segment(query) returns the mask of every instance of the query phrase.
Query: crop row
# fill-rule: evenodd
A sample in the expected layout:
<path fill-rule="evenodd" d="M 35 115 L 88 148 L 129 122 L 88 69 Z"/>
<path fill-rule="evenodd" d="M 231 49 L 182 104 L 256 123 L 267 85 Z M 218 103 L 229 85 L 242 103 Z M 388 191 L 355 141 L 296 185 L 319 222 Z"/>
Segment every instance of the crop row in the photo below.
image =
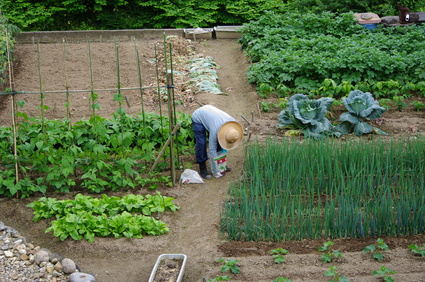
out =
<path fill-rule="evenodd" d="M 158 165 L 156 170 L 149 174 L 150 170 L 162 147 L 170 134 L 167 117 L 148 113 L 135 116 L 130 116 L 126 114 L 118 115 L 111 119 L 106 119 L 96 115 L 88 120 L 82 120 L 71 125 L 68 119 L 60 120 L 51 120 L 35 118 L 27 118 L 17 126 L 16 143 L 14 145 L 13 130 L 7 127 L 0 127 L 0 195 L 26 197 L 36 192 L 45 193 L 49 188 L 59 192 L 69 192 L 77 187 L 98 193 L 107 190 L 116 190 L 147 186 L 153 190 L 161 183 L 170 183 L 170 177 L 159 173 L 169 165 L 168 158 L 171 150 L 166 150 Z M 175 150 L 182 154 L 188 153 L 194 142 L 190 128 L 190 117 L 182 112 L 177 120 L 181 125 L 175 137 Z M 16 154 L 14 149 L 16 144 Z"/>
<path fill-rule="evenodd" d="M 406 140 L 388 140 L 384 139 L 345 141 L 333 140 L 321 142 L 311 140 L 282 142 L 270 140 L 265 144 L 250 144 L 245 151 L 244 179 L 231 185 L 221 213 L 221 222 L 222 230 L 230 240 L 262 241 L 266 240 L 277 241 L 325 238 L 353 238 L 385 235 L 392 236 L 412 234 L 419 234 L 425 232 L 425 197 L 423 193 L 425 182 L 425 140 L 419 137 Z"/>
<path fill-rule="evenodd" d="M 425 52 L 422 47 L 425 30 L 423 26 L 417 25 L 402 27 L 380 27 L 371 31 L 356 23 L 352 13 L 338 15 L 333 13 L 312 14 L 302 15 L 295 13 L 283 16 L 269 11 L 257 21 L 248 22 L 241 30 L 243 35 L 239 41 L 253 63 L 248 72 L 249 81 L 257 85 L 262 94 L 276 93 L 282 96 L 286 96 L 290 93 L 303 93 L 324 94 L 317 90 L 324 86 L 325 80 L 331 80 L 337 85 L 351 85 L 351 89 L 358 89 L 364 91 L 379 91 L 384 98 L 388 90 L 386 85 L 388 81 L 395 81 L 405 92 L 419 92 L 423 93 L 425 77 Z M 341 88 L 331 94 L 336 97 L 344 96 L 348 92 Z M 395 93 L 389 93 L 388 99 L 392 97 Z M 376 86 L 377 82 L 381 84 L 380 89 Z"/>
<path fill-rule="evenodd" d="M 169 232 L 165 223 L 154 218 L 153 215 L 166 211 L 175 211 L 180 208 L 173 203 L 174 198 L 162 196 L 158 191 L 156 195 L 146 195 L 146 196 L 130 194 L 120 198 L 118 197 L 103 195 L 100 199 L 87 196 L 78 193 L 74 199 L 58 200 L 54 198 L 43 197 L 27 205 L 33 209 L 34 215 L 34 222 L 43 219 L 55 218 L 46 232 L 53 231 L 54 235 L 62 240 L 71 237 L 75 240 L 80 240 L 84 238 L 90 242 L 94 242 L 96 236 L 101 237 L 111 237 L 120 238 L 124 236 L 129 238 L 133 237 L 138 238 L 142 238 L 143 234 L 152 235 L 159 235 Z"/>

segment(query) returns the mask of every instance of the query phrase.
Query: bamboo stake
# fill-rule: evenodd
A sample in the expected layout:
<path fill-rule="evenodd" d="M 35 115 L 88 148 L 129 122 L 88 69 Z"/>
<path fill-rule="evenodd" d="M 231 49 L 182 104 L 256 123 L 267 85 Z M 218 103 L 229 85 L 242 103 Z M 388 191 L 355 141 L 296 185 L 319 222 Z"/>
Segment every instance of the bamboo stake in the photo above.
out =
<path fill-rule="evenodd" d="M 39 42 L 37 39 L 37 46 L 38 64 L 38 71 L 40 95 L 40 105 L 42 124 L 42 129 L 44 140 L 46 140 L 46 133 L 44 115 L 45 110 L 44 107 L 44 96 L 42 84 L 41 69 L 40 53 L 39 46 Z"/>
<path fill-rule="evenodd" d="M 136 44 L 135 37 L 133 37 L 134 49 L 135 47 L 136 62 L 138 74 L 138 80 L 140 88 L 139 90 L 141 103 L 142 118 L 143 130 L 143 134 L 146 138 L 146 131 L 145 133 L 146 127 L 145 120 L 144 101 L 144 97 L 142 80 L 141 71 L 140 61 L 139 54 Z"/>
<path fill-rule="evenodd" d="M 180 125 L 181 124 L 177 123 L 173 130 L 171 134 L 162 148 L 155 162 L 149 171 L 149 174 L 153 172 L 153 171 L 156 167 L 158 163 L 160 158 L 161 158 L 169 144 L 173 138 L 178 129 L 179 129 Z"/>
<path fill-rule="evenodd" d="M 66 98 L 66 110 L 67 118 L 69 122 L 69 130 L 73 129 L 72 128 L 71 122 L 70 105 L 70 97 L 68 81 L 67 74 L 67 66 L 66 61 L 67 63 L 66 56 L 66 40 L 64 37 L 63 42 L 63 58 L 65 74 L 65 80 Z"/>
<path fill-rule="evenodd" d="M 163 125 L 162 112 L 161 97 L 159 79 L 159 70 L 158 57 L 156 45 L 154 47 L 155 54 L 156 70 L 157 89 L 158 97 L 159 108 L 160 116 L 161 132 L 163 132 Z"/>
<path fill-rule="evenodd" d="M 172 49 L 172 45 L 173 44 L 169 43 L 169 48 L 170 66 L 171 73 L 170 78 L 170 80 L 172 88 L 171 87 L 172 95 L 173 113 L 173 125 L 174 127 L 177 121 L 176 109 L 175 96 L 175 90 L 174 79 L 173 58 L 172 53 L 173 55 Z M 180 164 L 180 151 L 178 146 L 176 149 L 177 155 L 177 159 Z"/>
<path fill-rule="evenodd" d="M 13 89 L 12 74 L 12 65 L 10 57 L 10 51 L 9 47 L 8 32 L 6 28 L 6 40 L 7 56 L 9 72 L 9 83 L 11 92 L 12 116 L 13 138 L 14 145 L 13 149 L 15 166 L 15 183 L 19 183 L 19 167 L 17 149 L 17 140 L 16 119 L 15 106 L 16 104 L 15 97 Z M 18 194 L 17 192 L 17 196 L 18 198 Z"/>
<path fill-rule="evenodd" d="M 90 107 L 92 112 L 92 116 L 95 116 L 96 112 L 94 105 L 96 99 L 95 99 L 93 83 L 93 77 L 92 62 L 91 49 L 90 38 L 87 38 L 88 49 L 89 63 L 90 82 L 90 92 L 89 107 Z"/>
<path fill-rule="evenodd" d="M 167 50 L 166 37 L 164 32 L 164 62 L 166 74 L 167 94 L 167 104 L 168 108 L 169 124 L 169 131 L 172 132 L 173 130 L 174 121 L 174 117 L 173 108 L 171 104 L 172 102 L 172 94 L 171 90 L 173 87 L 171 84 L 171 79 L 172 71 L 169 71 L 168 66 Z M 173 134 L 169 137 L 171 137 L 170 142 L 170 161 L 171 171 L 172 181 L 173 187 L 175 184 L 175 173 L 174 150 L 174 134 Z"/>

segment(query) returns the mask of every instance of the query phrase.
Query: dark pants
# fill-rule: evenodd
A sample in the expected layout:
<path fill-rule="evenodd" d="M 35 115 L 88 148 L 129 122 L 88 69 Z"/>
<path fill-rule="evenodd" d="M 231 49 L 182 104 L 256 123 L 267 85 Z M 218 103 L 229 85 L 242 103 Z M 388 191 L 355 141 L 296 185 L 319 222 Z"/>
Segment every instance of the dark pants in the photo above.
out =
<path fill-rule="evenodd" d="M 198 163 L 202 163 L 207 161 L 208 159 L 207 146 L 207 131 L 205 127 L 202 124 L 198 123 L 192 121 L 192 127 L 194 132 L 195 138 L 195 144 L 196 162 Z M 218 152 L 222 150 L 220 146 L 218 144 L 217 150 L 218 148 Z"/>

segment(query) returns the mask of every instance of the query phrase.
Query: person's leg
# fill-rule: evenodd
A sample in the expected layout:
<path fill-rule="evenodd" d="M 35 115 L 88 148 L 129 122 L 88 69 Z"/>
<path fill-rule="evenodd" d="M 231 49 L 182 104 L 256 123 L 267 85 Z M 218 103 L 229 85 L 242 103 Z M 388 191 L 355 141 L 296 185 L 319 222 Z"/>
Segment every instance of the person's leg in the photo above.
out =
<path fill-rule="evenodd" d="M 206 148 L 207 144 L 206 137 L 206 130 L 204 126 L 202 124 L 198 123 L 192 121 L 192 127 L 194 132 L 195 138 L 195 145 L 196 161 L 199 165 L 200 173 L 203 178 L 207 179 L 211 179 L 213 177 L 212 176 L 208 170 L 206 165 L 206 161 L 208 160 L 207 150 Z"/>

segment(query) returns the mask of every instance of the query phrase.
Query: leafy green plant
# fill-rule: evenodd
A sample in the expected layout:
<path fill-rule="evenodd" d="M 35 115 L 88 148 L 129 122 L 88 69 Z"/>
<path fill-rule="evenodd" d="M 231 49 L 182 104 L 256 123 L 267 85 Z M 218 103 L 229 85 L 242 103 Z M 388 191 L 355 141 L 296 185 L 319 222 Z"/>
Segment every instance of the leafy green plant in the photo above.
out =
<path fill-rule="evenodd" d="M 331 132 L 333 127 L 330 121 L 327 119 L 326 114 L 334 100 L 328 97 L 315 100 L 310 100 L 307 95 L 301 94 L 295 94 L 287 101 L 287 109 L 280 112 L 278 118 L 279 123 L 277 125 L 278 128 L 285 128 L 289 126 L 295 126 L 295 128 L 301 129 L 306 138 L 321 139 Z"/>
<path fill-rule="evenodd" d="M 420 255 L 421 257 L 425 257 L 425 244 L 422 244 L 422 246 L 419 246 L 415 244 L 412 244 L 408 246 L 408 249 L 412 252 L 417 255 Z"/>
<path fill-rule="evenodd" d="M 414 107 L 415 111 L 419 111 L 423 108 L 425 107 L 425 103 L 420 101 L 412 101 L 411 103 Z"/>
<path fill-rule="evenodd" d="M 293 281 L 287 278 L 279 277 L 275 279 L 274 278 L 273 282 L 291 282 Z"/>
<path fill-rule="evenodd" d="M 223 258 L 220 258 L 216 261 L 218 262 L 222 262 L 225 264 L 221 267 L 221 271 L 224 272 L 230 271 L 233 274 L 238 274 L 241 272 L 239 266 L 236 264 L 240 261 L 239 260 L 231 259 L 227 259 L 227 260 Z"/>
<path fill-rule="evenodd" d="M 169 197 L 164 197 L 158 192 L 155 196 L 149 195 L 144 196 L 130 194 L 121 198 L 103 195 L 100 199 L 94 198 L 80 194 L 76 195 L 74 200 L 58 200 L 54 198 L 48 198 L 44 197 L 27 205 L 34 210 L 34 221 L 38 221 L 42 219 L 56 218 L 46 232 L 53 231 L 53 235 L 63 240 L 71 236 L 75 240 L 87 239 L 90 242 L 94 242 L 96 236 L 105 237 L 112 237 L 119 238 L 124 236 L 129 238 L 133 237 L 142 238 L 143 234 L 152 235 L 159 235 L 169 232 L 165 223 L 150 216 L 168 210 L 175 211 L 180 208 L 173 203 L 173 198 Z M 143 213 L 134 215 L 130 213 Z"/>
<path fill-rule="evenodd" d="M 19 160 L 19 167 L 23 174 L 17 184 L 14 166 L 15 158 L 10 148 L 10 142 L 13 132 L 11 128 L 0 127 L 0 149 L 0 157 L 2 161 L 0 173 L 0 195 L 27 197 L 36 192 L 45 193 L 48 189 L 60 192 L 68 192 L 75 189 L 77 185 L 82 188 L 97 193 L 107 190 L 115 191 L 140 187 L 146 187 L 152 190 L 165 185 L 170 186 L 171 177 L 160 172 L 170 165 L 167 159 L 170 155 L 170 150 L 166 150 L 164 154 L 164 160 L 159 163 L 155 171 L 148 173 L 148 169 L 152 166 L 161 147 L 166 141 L 169 132 L 167 119 L 154 113 L 146 113 L 142 115 L 131 116 L 124 114 L 120 114 L 111 119 L 107 119 L 94 115 L 88 120 L 81 120 L 70 126 L 69 120 L 52 120 L 35 118 L 29 118 L 25 115 L 19 115 L 22 120 L 18 127 L 17 147 Z M 181 126 L 175 137 L 175 150 L 183 154 L 190 154 L 194 142 L 189 115 L 181 113 L 176 117 Z"/>
<path fill-rule="evenodd" d="M 338 98 L 346 95 L 354 89 L 365 91 L 370 91 L 378 98 L 391 98 L 402 93 L 409 93 L 421 92 L 419 85 L 423 80 L 425 54 L 422 50 L 420 36 L 423 32 L 421 27 L 400 30 L 396 28 L 384 29 L 377 29 L 371 32 L 357 24 L 351 13 L 301 13 L 294 11 L 288 14 L 282 14 L 270 12 L 263 13 L 259 19 L 245 24 L 242 30 L 242 36 L 239 41 L 245 52 L 253 62 L 248 71 L 248 82 L 261 86 L 266 84 L 268 91 L 261 92 L 262 96 L 272 93 L 279 92 L 279 88 L 285 89 L 280 94 L 307 92 L 320 96 L 325 96 Z M 403 46 L 408 42 L 411 53 L 407 55 Z M 369 48 L 358 48 L 366 43 Z M 388 42 L 398 42 L 392 45 Z M 338 21 L 338 28 L 334 25 Z M 313 27 L 312 22 L 317 23 Z M 285 84 L 284 88 L 279 86 Z"/>
<path fill-rule="evenodd" d="M 331 246 L 335 245 L 333 244 L 335 243 L 331 241 L 327 241 L 320 247 L 318 249 L 319 252 L 323 252 L 322 256 L 321 256 L 323 264 L 324 263 L 328 263 L 334 260 L 335 259 L 342 258 L 342 253 L 338 250 L 331 250 Z"/>
<path fill-rule="evenodd" d="M 212 279 L 207 280 L 210 282 L 224 281 L 228 281 L 232 280 L 231 277 L 227 276 L 218 276 Z"/>
<path fill-rule="evenodd" d="M 338 269 L 334 266 L 330 266 L 329 270 L 325 272 L 324 276 L 331 278 L 331 279 L 327 281 L 331 282 L 349 282 L 349 280 L 344 276 L 339 274 L 336 269 Z"/>
<path fill-rule="evenodd" d="M 390 110 L 392 106 L 392 99 L 384 98 L 383 98 L 379 100 L 380 105 L 386 109 L 386 110 Z"/>
<path fill-rule="evenodd" d="M 281 248 L 277 248 L 270 251 L 270 253 L 274 258 L 275 263 L 278 264 L 283 263 L 285 260 L 284 254 L 285 255 L 289 253 L 290 252 L 285 249 Z"/>
<path fill-rule="evenodd" d="M 371 253 L 373 258 L 376 260 L 381 261 L 384 257 L 384 255 L 382 253 L 382 251 L 390 251 L 389 247 L 388 246 L 384 241 L 383 239 L 379 238 L 377 240 L 378 244 L 373 244 L 366 247 L 361 251 L 367 254 L 367 253 Z"/>
<path fill-rule="evenodd" d="M 384 266 L 381 266 L 379 270 L 376 270 L 372 272 L 372 275 L 375 276 L 379 276 L 383 281 L 388 282 L 395 282 L 394 277 L 390 276 L 391 274 L 395 274 L 398 272 L 391 270 L 391 269 Z"/>
<path fill-rule="evenodd" d="M 397 110 L 401 112 L 402 111 L 404 110 L 402 109 L 407 107 L 406 101 L 405 103 L 404 100 L 405 98 L 402 96 L 397 96 L 397 95 L 392 98 L 397 107 Z"/>
<path fill-rule="evenodd" d="M 345 98 L 341 98 L 348 112 L 341 114 L 340 119 L 339 117 L 340 122 L 334 129 L 335 132 L 339 132 L 343 135 L 352 132 L 357 136 L 365 134 L 370 133 L 374 131 L 379 134 L 385 135 L 387 134 L 380 130 L 369 125 L 366 121 L 375 119 L 380 118 L 386 109 L 380 106 L 378 101 L 375 101 L 371 93 L 367 92 L 363 92 L 359 90 L 354 90 Z"/>

